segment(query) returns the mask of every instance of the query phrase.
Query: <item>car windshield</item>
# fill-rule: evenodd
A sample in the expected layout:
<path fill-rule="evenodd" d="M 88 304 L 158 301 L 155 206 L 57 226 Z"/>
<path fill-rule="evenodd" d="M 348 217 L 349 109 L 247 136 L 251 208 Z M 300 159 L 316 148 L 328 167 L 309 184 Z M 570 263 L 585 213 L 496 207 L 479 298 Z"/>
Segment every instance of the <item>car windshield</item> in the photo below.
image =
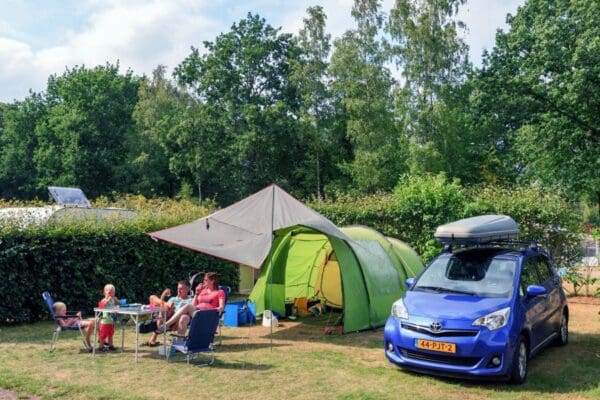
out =
<path fill-rule="evenodd" d="M 510 297 L 512 293 L 516 263 L 512 260 L 494 258 L 494 253 L 484 252 L 480 253 L 474 252 L 457 253 L 449 257 L 440 257 L 435 260 L 423 272 L 413 287 L 414 291 L 426 291 L 437 293 L 445 293 L 484 297 Z"/>

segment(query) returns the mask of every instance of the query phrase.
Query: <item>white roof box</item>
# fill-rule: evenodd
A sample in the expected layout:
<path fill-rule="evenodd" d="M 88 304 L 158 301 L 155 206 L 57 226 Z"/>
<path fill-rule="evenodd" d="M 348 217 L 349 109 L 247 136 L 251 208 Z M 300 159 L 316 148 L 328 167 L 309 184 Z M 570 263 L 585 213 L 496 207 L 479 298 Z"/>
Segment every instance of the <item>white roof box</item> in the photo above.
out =
<path fill-rule="evenodd" d="M 479 216 L 463 219 L 454 222 L 439 226 L 434 235 L 437 240 L 444 244 L 478 244 L 496 241 L 511 240 L 515 240 L 519 231 L 519 227 L 511 217 L 503 215 L 483 215 Z"/>

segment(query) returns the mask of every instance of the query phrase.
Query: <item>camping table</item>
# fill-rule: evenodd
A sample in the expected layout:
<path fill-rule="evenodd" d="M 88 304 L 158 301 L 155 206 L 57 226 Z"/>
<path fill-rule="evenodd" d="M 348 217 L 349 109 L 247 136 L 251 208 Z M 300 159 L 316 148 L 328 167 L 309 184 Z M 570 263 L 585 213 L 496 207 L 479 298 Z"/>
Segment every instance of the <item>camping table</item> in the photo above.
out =
<path fill-rule="evenodd" d="M 107 312 L 108 313 L 124 316 L 129 316 L 135 325 L 136 334 L 135 357 L 136 363 L 138 359 L 139 341 L 139 327 L 146 319 L 141 320 L 141 317 L 151 315 L 160 312 L 162 316 L 163 326 L 166 325 L 166 308 L 161 308 L 157 307 L 151 310 L 139 307 L 115 307 L 113 308 L 94 308 L 95 317 L 94 332 L 94 341 L 92 344 L 93 349 L 92 352 L 92 356 L 95 356 L 96 346 L 98 335 L 97 329 L 98 327 L 100 314 Z M 122 325 L 122 333 L 121 350 L 124 350 L 125 322 Z M 166 343 L 166 331 L 163 332 L 164 338 L 164 343 Z"/>

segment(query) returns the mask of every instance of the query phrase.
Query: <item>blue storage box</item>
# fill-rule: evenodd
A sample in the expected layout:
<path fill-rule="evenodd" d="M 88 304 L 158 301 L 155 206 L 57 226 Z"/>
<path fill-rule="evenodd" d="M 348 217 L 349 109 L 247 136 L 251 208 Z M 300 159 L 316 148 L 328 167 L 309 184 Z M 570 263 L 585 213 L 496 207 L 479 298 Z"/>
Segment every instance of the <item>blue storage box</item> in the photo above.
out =
<path fill-rule="evenodd" d="M 247 302 L 248 318 L 248 323 L 255 324 L 256 322 L 256 305 L 254 302 L 250 301 Z"/>
<path fill-rule="evenodd" d="M 225 305 L 224 324 L 225 326 L 236 327 L 242 325 L 256 322 L 256 307 L 255 303 L 251 302 L 243 301 L 238 302 L 230 302 Z"/>

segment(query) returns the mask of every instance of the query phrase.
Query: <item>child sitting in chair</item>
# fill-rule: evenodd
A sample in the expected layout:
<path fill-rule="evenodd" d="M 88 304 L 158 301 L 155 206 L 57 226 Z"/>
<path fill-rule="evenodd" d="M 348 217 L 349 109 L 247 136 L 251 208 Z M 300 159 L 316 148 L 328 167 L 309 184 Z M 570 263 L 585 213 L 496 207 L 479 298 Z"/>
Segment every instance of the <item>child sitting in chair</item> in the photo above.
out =
<path fill-rule="evenodd" d="M 66 318 L 57 318 L 58 324 L 63 328 L 69 328 L 74 327 L 81 328 L 85 330 L 85 334 L 84 345 L 89 352 L 91 349 L 91 340 L 90 342 L 91 335 L 94 325 L 94 318 L 82 320 L 82 314 L 80 311 L 73 315 Z M 55 317 L 67 317 L 67 308 L 65 303 L 61 302 L 55 302 L 53 305 Z"/>
<path fill-rule="evenodd" d="M 114 331 L 115 333 L 113 316 L 109 313 L 105 312 L 100 319 L 99 330 L 99 345 L 98 349 L 100 352 L 104 352 L 108 350 L 116 350 L 113 343 Z M 104 286 L 104 298 L 99 301 L 99 308 L 112 308 L 119 305 L 119 300 L 115 295 L 116 288 L 111 283 Z"/>

